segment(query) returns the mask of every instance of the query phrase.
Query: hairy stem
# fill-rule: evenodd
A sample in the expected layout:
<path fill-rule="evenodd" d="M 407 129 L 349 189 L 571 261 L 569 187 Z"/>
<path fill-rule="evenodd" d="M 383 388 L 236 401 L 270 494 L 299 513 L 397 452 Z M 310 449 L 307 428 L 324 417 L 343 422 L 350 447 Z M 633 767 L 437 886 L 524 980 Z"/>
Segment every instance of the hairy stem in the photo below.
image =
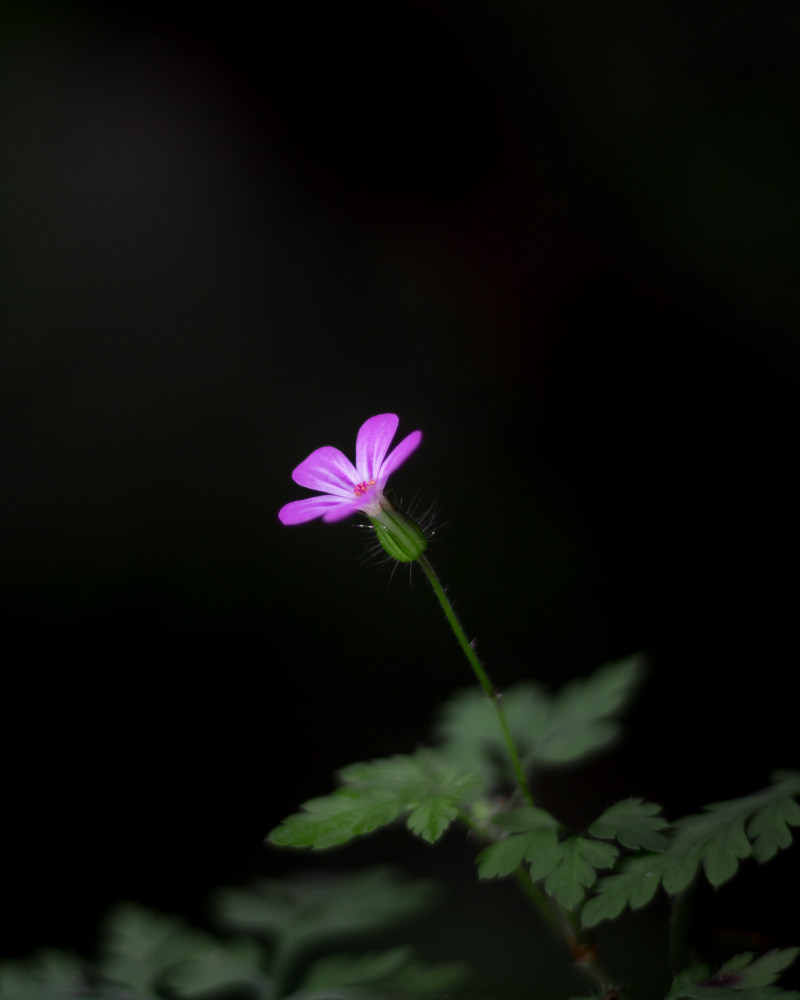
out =
<path fill-rule="evenodd" d="M 468 640 L 443 586 L 426 556 L 422 554 L 417 560 L 428 579 L 450 625 L 469 663 L 488 699 L 493 704 L 514 771 L 518 787 L 528 805 L 534 805 L 533 798 L 522 767 L 521 761 L 510 730 L 502 705 L 500 693 L 495 689 L 479 659 L 472 644 Z"/>
<path fill-rule="evenodd" d="M 608 983 L 608 976 L 600 961 L 595 947 L 583 934 L 577 914 L 567 910 L 551 899 L 534 883 L 521 864 L 514 872 L 514 876 L 525 893 L 545 921 L 566 944 L 577 967 L 598 985 L 603 986 Z M 439 579 L 424 553 L 417 560 L 428 579 L 465 656 L 487 697 L 494 706 L 520 791 L 529 806 L 535 804 L 502 706 L 500 693 L 495 689 L 466 634 Z M 486 831 L 479 828 L 462 814 L 461 819 L 474 831 L 491 842 L 495 839 Z"/>
<path fill-rule="evenodd" d="M 530 877 L 522 863 L 513 870 L 513 877 L 545 922 L 567 948 L 577 969 L 605 991 L 610 981 L 608 974 L 600 961 L 597 949 L 592 941 L 586 937 L 580 926 L 580 921 L 576 913 L 566 909 L 542 891 Z M 488 828 L 475 822 L 465 812 L 459 811 L 459 818 L 473 833 L 488 843 L 496 843 L 496 835 Z M 617 990 L 618 1000 L 625 1000 L 623 993 Z"/>
<path fill-rule="evenodd" d="M 676 896 L 672 903 L 672 912 L 670 921 L 669 942 L 669 959 L 673 972 L 677 972 L 685 968 L 689 963 L 688 933 L 690 910 L 690 906 L 694 896 L 697 879 L 695 878 L 685 889 Z"/>

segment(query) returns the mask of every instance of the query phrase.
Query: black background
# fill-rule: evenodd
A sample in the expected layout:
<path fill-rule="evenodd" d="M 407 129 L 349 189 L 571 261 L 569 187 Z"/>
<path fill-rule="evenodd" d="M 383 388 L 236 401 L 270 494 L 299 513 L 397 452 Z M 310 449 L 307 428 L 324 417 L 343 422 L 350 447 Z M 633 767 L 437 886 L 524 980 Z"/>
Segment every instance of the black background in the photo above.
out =
<path fill-rule="evenodd" d="M 431 555 L 499 686 L 532 676 L 553 687 L 640 648 L 649 654 L 650 677 L 631 715 L 628 743 L 582 773 L 544 782 L 549 805 L 578 828 L 616 798 L 635 793 L 664 803 L 668 816 L 763 787 L 773 767 L 795 767 L 796 431 L 800 135 L 796 119 L 800 17 L 793 6 L 701 2 L 684 11 L 664 3 L 356 3 L 182 12 L 161 6 L 4 5 L 0 23 L 2 276 L 0 557 L 2 562 L 3 951 L 12 958 L 40 945 L 86 949 L 109 902 L 128 897 L 202 921 L 204 899 L 216 886 L 296 869 L 299 859 L 264 848 L 263 835 L 302 800 L 326 792 L 336 766 L 411 749 L 427 737 L 437 704 L 471 679 L 422 579 L 363 564 L 364 534 L 346 524 L 282 528 L 276 510 L 302 494 L 289 473 L 313 448 L 330 443 L 352 453 L 358 425 L 375 412 L 398 412 L 401 435 L 420 427 L 424 444 L 392 480 L 399 498 L 437 504 L 441 524 Z M 774 946 L 798 943 L 798 921 L 783 904 L 798 867 L 789 854 L 710 898 L 700 944 L 718 927 L 765 931 Z M 443 860 L 390 834 L 328 864 L 405 857 L 412 870 Z M 454 843 L 453 877 L 470 882 L 471 856 Z"/>

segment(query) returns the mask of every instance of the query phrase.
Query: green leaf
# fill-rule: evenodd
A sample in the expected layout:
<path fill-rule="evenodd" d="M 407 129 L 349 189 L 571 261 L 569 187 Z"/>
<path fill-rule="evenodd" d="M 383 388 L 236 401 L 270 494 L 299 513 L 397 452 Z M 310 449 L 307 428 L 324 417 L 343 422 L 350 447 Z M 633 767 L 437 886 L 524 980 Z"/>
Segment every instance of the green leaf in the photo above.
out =
<path fill-rule="evenodd" d="M 515 870 L 521 863 L 541 854 L 549 854 L 557 843 L 557 834 L 555 829 L 542 828 L 525 834 L 517 834 L 489 846 L 478 855 L 478 874 L 480 878 L 497 877 L 505 877 Z"/>
<path fill-rule="evenodd" d="M 531 806 L 518 808 L 499 813 L 492 817 L 493 824 L 509 832 L 526 832 L 535 830 L 545 827 L 556 829 L 561 825 L 551 814 L 540 808 Z"/>
<path fill-rule="evenodd" d="M 452 821 L 457 817 L 458 811 L 454 803 L 445 799 L 440 798 L 428 802 L 424 802 L 412 811 L 407 821 L 408 828 L 414 833 L 431 843 L 435 842 L 446 830 Z"/>
<path fill-rule="evenodd" d="M 0 966 L 0 999 L 5 1000 L 41 1000 L 48 997 L 84 996 L 87 992 L 86 977 L 82 962 L 69 953 L 47 950 L 39 952 L 26 961 L 14 962 L 3 962 Z"/>
<path fill-rule="evenodd" d="M 272 970 L 274 976 L 276 966 L 287 967 L 308 951 L 335 943 L 359 940 L 366 935 L 384 932 L 429 910 L 436 901 L 436 885 L 428 880 L 410 880 L 389 868 L 377 867 L 346 875 L 312 874 L 285 879 L 265 880 L 245 889 L 229 889 L 216 895 L 215 911 L 223 926 L 236 932 L 253 934 L 268 940 L 274 945 Z"/>
<path fill-rule="evenodd" d="M 692 987 L 695 984 L 707 980 L 710 976 L 710 966 L 706 963 L 696 963 L 677 973 L 665 1000 L 673 1000 L 683 995 L 683 989 Z"/>
<path fill-rule="evenodd" d="M 703 812 L 675 822 L 668 848 L 661 854 L 649 854 L 626 860 L 620 870 L 601 879 L 595 887 L 597 895 L 584 906 L 581 919 L 587 927 L 616 916 L 628 905 L 634 910 L 651 899 L 660 882 L 669 894 L 680 892 L 690 884 L 701 866 L 711 884 L 717 887 L 734 875 L 741 860 L 753 854 L 757 860 L 765 860 L 773 856 L 777 848 L 788 846 L 791 839 L 789 824 L 800 825 L 800 814 L 793 799 L 800 793 L 800 774 L 783 772 L 774 776 L 775 783 L 769 788 L 749 796 L 708 806 Z"/>
<path fill-rule="evenodd" d="M 600 668 L 587 678 L 574 680 L 561 689 L 553 698 L 546 726 L 537 736 L 535 744 L 525 757 L 533 763 L 559 764 L 576 761 L 607 747 L 618 738 L 620 731 L 616 718 L 628 704 L 644 670 L 641 657 L 635 656 Z"/>
<path fill-rule="evenodd" d="M 478 877 L 506 876 L 512 872 L 524 861 L 529 862 L 530 877 L 535 881 L 544 880 L 545 892 L 554 896 L 567 908 L 572 909 L 582 901 L 586 887 L 591 887 L 597 879 L 597 869 L 608 868 L 613 865 L 618 852 L 616 847 L 607 843 L 582 837 L 571 837 L 559 842 L 557 821 L 541 809 L 525 807 L 494 818 L 496 823 L 516 832 L 484 849 L 478 856 Z"/>
<path fill-rule="evenodd" d="M 785 991 L 773 985 L 781 972 L 794 962 L 800 949 L 792 948 L 771 951 L 753 961 L 753 954 L 747 953 L 737 955 L 721 967 L 713 976 L 709 977 L 707 968 L 699 967 L 687 970 L 676 979 L 667 996 L 667 1000 L 678 1000 L 683 997 L 692 1000 L 762 1000 L 797 1000 L 800 996 L 796 991 Z"/>
<path fill-rule="evenodd" d="M 400 803 L 389 798 L 367 795 L 354 789 L 344 788 L 331 795 L 310 800 L 302 805 L 304 812 L 288 817 L 267 837 L 275 846 L 321 849 L 344 844 L 356 836 L 367 834 L 394 821 L 400 812 Z"/>
<path fill-rule="evenodd" d="M 772 857 L 781 840 L 786 847 L 791 841 L 782 836 L 788 832 L 787 816 L 800 820 L 792 799 L 800 793 L 800 774 L 782 774 L 773 786 L 755 794 L 735 800 L 709 805 L 703 813 L 685 818 L 675 823 L 676 835 L 668 853 L 674 858 L 685 856 L 702 862 L 707 878 L 716 888 L 736 873 L 740 860 L 749 856 L 753 850 L 748 835 L 761 837 L 759 850 L 767 857 Z M 693 876 L 693 872 L 688 878 L 684 875 L 677 875 L 669 879 L 665 876 L 665 888 L 670 892 L 683 890 Z"/>
<path fill-rule="evenodd" d="M 793 798 L 783 798 L 766 804 L 757 811 L 748 824 L 747 833 L 752 841 L 753 855 L 760 864 L 769 860 L 781 849 L 785 849 L 792 844 L 792 833 L 789 826 L 800 826 L 800 806 Z"/>
<path fill-rule="evenodd" d="M 628 904 L 635 911 L 650 902 L 659 886 L 664 870 L 665 863 L 664 855 L 647 854 L 641 857 L 627 859 L 619 872 L 604 877 L 595 884 L 596 894 L 586 902 L 581 913 L 581 919 L 584 927 L 592 927 L 604 920 L 616 918 Z"/>
<path fill-rule="evenodd" d="M 410 961 L 412 950 L 408 947 L 398 947 L 386 951 L 361 955 L 343 954 L 326 956 L 315 963 L 303 979 L 304 989 L 321 989 L 365 985 L 372 985 L 396 974 L 406 964 Z"/>
<path fill-rule="evenodd" d="M 793 964 L 800 952 L 800 948 L 795 947 L 786 949 L 777 949 L 766 953 L 751 963 L 752 955 L 746 954 L 735 958 L 726 963 L 719 971 L 718 976 L 733 970 L 741 970 L 741 978 L 742 984 L 748 987 L 756 987 L 767 986 L 774 983 L 780 973 Z M 746 958 L 749 960 L 737 962 L 737 958 L 742 960 Z"/>
<path fill-rule="evenodd" d="M 644 848 L 653 851 L 664 851 L 669 845 L 669 840 L 661 831 L 668 826 L 667 821 L 658 815 L 662 809 L 659 805 L 636 798 L 632 798 L 615 804 L 608 808 L 589 828 L 589 832 L 592 836 L 603 839 L 615 839 L 624 846 L 630 849 Z"/>
<path fill-rule="evenodd" d="M 556 844 L 549 849 L 537 853 L 531 861 L 530 874 L 534 881 L 544 879 L 544 889 L 568 909 L 574 909 L 584 898 L 585 890 L 593 885 L 597 878 L 596 869 L 612 867 L 618 852 L 615 846 L 606 843 L 575 836 Z"/>
<path fill-rule="evenodd" d="M 523 860 L 531 860 L 539 854 L 549 852 L 557 842 L 558 821 L 545 811 L 534 807 L 526 807 L 500 814 L 493 818 L 494 824 L 506 830 L 513 831 L 511 835 L 485 848 L 478 856 L 478 873 L 481 878 L 500 876 L 504 877 L 514 871 Z"/>
<path fill-rule="evenodd" d="M 407 826 L 430 843 L 439 839 L 457 815 L 459 805 L 470 800 L 481 783 L 479 775 L 462 773 L 434 751 L 426 750 L 410 756 L 401 756 L 350 765 L 337 773 L 344 786 L 330 795 L 310 800 L 303 805 L 303 812 L 291 816 L 271 832 L 268 839 L 278 846 L 321 849 L 344 844 L 354 837 L 369 833 L 392 822 L 402 814 L 410 813 Z"/>
<path fill-rule="evenodd" d="M 479 689 L 471 687 L 455 694 L 443 707 L 436 731 L 442 742 L 441 751 L 458 766 L 468 772 L 476 771 L 483 774 L 487 783 L 494 783 L 500 774 L 509 768 L 508 753 L 493 706 Z M 502 694 L 503 709 L 517 747 L 522 753 L 529 744 L 529 734 L 545 727 L 551 698 L 541 687 L 527 682 L 513 686 Z"/>
<path fill-rule="evenodd" d="M 642 672 L 642 662 L 637 656 L 601 668 L 588 678 L 572 681 L 554 695 L 531 683 L 523 683 L 512 687 L 503 694 L 503 708 L 514 739 L 526 767 L 574 763 L 605 748 L 619 736 L 620 728 L 616 719 L 628 702 Z M 445 705 L 437 730 L 443 741 L 442 751 L 464 769 L 481 771 L 491 783 L 508 767 L 506 748 L 492 706 L 479 690 L 471 689 L 458 694 Z"/>
<path fill-rule="evenodd" d="M 164 982 L 177 996 L 190 998 L 201 997 L 238 987 L 256 998 L 265 998 L 272 995 L 271 983 L 260 969 L 263 955 L 261 948 L 252 941 L 226 942 L 208 940 L 192 957 L 188 956 L 164 976 Z"/>
<path fill-rule="evenodd" d="M 127 904 L 112 911 L 107 931 L 106 953 L 98 965 L 97 975 L 88 976 L 77 959 L 63 952 L 43 952 L 24 962 L 0 966 L 0 997 L 4 1000 L 54 1000 L 71 997 L 94 1000 L 160 1000 L 165 986 L 171 996 L 202 997 L 228 985 L 247 986 L 254 1000 L 264 1000 L 271 995 L 270 985 L 258 968 L 259 950 L 253 943 L 226 944 L 184 926 L 182 922 Z"/>
<path fill-rule="evenodd" d="M 392 996 L 427 997 L 452 989 L 463 978 L 464 968 L 460 964 L 452 963 L 428 964 L 416 959 L 410 947 L 398 947 L 385 951 L 358 955 L 340 954 L 325 957 L 315 962 L 303 980 L 303 995 L 308 990 L 327 990 L 352 987 L 368 987 L 371 993 L 390 991 Z"/>
<path fill-rule="evenodd" d="M 102 957 L 98 967 L 103 979 L 125 987 L 137 996 L 150 996 L 167 973 L 177 965 L 191 959 L 216 944 L 211 938 L 186 926 L 179 919 L 155 913 L 135 904 L 120 904 L 108 916 Z"/>

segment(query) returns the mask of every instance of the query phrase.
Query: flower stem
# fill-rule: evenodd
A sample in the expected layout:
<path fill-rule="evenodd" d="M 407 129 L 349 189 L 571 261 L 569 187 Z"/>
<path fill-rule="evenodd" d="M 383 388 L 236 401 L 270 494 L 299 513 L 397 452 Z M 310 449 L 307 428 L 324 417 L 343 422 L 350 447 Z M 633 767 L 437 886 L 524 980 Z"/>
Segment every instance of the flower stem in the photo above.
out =
<path fill-rule="evenodd" d="M 605 986 L 611 980 L 600 962 L 596 947 L 591 940 L 587 940 L 581 929 L 579 920 L 575 912 L 567 910 L 555 901 L 548 898 L 532 880 L 521 863 L 514 870 L 512 874 L 525 894 L 549 927 L 566 947 L 579 971 L 600 986 Z M 497 843 L 495 834 L 489 829 L 475 822 L 469 815 L 460 811 L 459 818 L 476 836 L 489 843 Z M 617 990 L 618 1000 L 625 1000 L 623 993 Z"/>
<path fill-rule="evenodd" d="M 687 887 L 674 898 L 670 923 L 669 944 L 669 958 L 673 972 L 677 972 L 685 968 L 689 963 L 688 933 L 690 912 L 690 906 L 693 899 L 697 882 L 696 877 Z"/>
<path fill-rule="evenodd" d="M 528 805 L 534 805 L 533 798 L 524 773 L 519 755 L 512 736 L 502 705 L 502 696 L 494 687 L 476 653 L 473 644 L 469 642 L 444 588 L 427 557 L 423 553 L 417 560 L 426 576 L 465 655 L 488 699 L 494 706 L 520 791 Z"/>

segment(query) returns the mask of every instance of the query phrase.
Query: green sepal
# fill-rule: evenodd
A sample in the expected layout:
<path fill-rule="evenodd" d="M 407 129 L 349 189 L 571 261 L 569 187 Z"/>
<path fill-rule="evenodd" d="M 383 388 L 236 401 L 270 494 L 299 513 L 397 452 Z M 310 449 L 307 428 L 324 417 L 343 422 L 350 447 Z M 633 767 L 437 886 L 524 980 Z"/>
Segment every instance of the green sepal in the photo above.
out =
<path fill-rule="evenodd" d="M 390 506 L 384 505 L 376 516 L 368 515 L 375 529 L 376 537 L 389 556 L 400 562 L 412 562 L 417 560 L 427 548 L 427 540 L 423 532 L 415 522 Z"/>

